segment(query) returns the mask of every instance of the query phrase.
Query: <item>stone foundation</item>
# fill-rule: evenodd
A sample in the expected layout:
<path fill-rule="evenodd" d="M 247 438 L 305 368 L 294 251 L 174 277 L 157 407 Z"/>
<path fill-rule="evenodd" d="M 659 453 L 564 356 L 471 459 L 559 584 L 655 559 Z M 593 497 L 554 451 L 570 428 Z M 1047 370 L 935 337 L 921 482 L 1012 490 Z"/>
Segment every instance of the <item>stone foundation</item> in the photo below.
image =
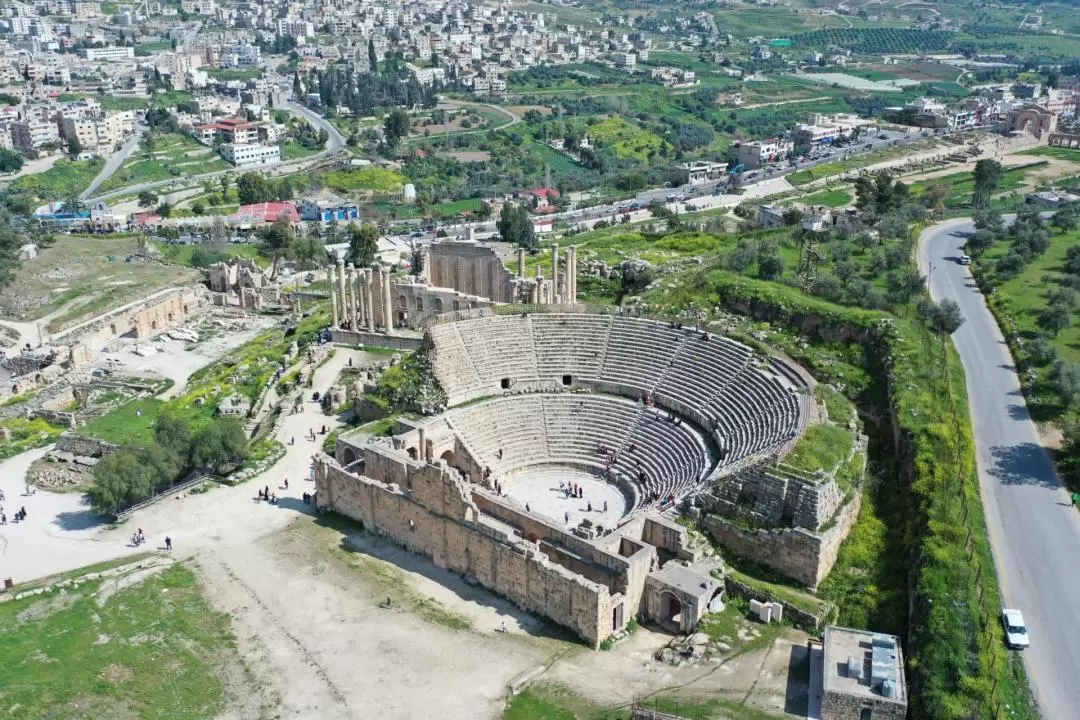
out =
<path fill-rule="evenodd" d="M 761 564 L 812 589 L 816 588 L 825 578 L 835 563 L 839 548 L 857 518 L 862 498 L 857 492 L 852 500 L 838 510 L 832 523 L 825 529 L 815 532 L 800 527 L 771 530 L 747 530 L 718 515 L 707 515 L 701 522 L 704 529 L 726 550 Z"/>

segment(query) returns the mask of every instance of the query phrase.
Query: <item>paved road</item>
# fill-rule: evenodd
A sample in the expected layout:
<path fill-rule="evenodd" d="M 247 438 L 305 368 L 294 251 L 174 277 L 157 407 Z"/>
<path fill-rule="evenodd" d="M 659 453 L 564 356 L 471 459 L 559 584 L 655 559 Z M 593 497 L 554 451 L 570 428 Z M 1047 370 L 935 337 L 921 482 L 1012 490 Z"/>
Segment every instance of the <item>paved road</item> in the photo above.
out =
<path fill-rule="evenodd" d="M 105 165 L 89 186 L 78 196 L 84 200 L 92 195 L 94 191 L 114 174 L 131 155 L 138 146 L 142 136 L 148 129 L 146 125 L 136 124 L 136 131 L 119 150 L 111 155 L 106 161 Z"/>
<path fill-rule="evenodd" d="M 326 149 L 305 158 L 247 168 L 233 168 L 192 176 L 149 182 L 128 186 L 121 189 L 98 195 L 93 200 L 104 200 L 136 194 L 144 190 L 153 190 L 174 184 L 181 181 L 188 183 L 216 178 L 225 175 L 252 170 L 271 175 L 299 171 L 305 166 L 313 164 L 324 158 L 340 153 L 345 147 L 345 139 L 341 134 L 329 121 L 308 109 L 290 101 L 286 106 L 287 110 L 303 116 L 316 127 L 326 129 L 329 137 Z M 103 181 L 104 169 L 94 181 L 97 186 Z M 84 198 L 90 195 L 89 190 L 83 194 Z M 110 158 L 112 163 L 119 153 Z"/>
<path fill-rule="evenodd" d="M 958 264 L 964 234 L 974 231 L 970 220 L 964 219 L 939 224 L 922 234 L 919 264 L 929 275 L 930 294 L 936 299 L 950 298 L 959 303 L 966 321 L 953 337 L 964 365 L 977 450 L 977 461 L 984 508 L 1005 605 L 1022 609 L 1029 628 L 1031 646 L 1023 656 L 1042 715 L 1050 719 L 1077 718 L 1080 701 L 1080 516 L 1062 488 L 1030 417 L 1003 336 L 966 268 Z"/>

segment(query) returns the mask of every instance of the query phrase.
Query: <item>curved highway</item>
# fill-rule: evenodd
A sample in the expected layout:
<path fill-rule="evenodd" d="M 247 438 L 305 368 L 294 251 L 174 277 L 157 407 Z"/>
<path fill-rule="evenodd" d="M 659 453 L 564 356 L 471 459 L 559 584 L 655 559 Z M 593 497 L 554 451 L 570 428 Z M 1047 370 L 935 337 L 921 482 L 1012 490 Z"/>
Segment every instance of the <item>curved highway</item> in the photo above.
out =
<path fill-rule="evenodd" d="M 970 219 L 947 221 L 926 230 L 920 238 L 919 262 L 922 272 L 928 275 L 930 294 L 936 300 L 950 298 L 959 304 L 966 321 L 952 337 L 965 368 L 983 505 L 1005 606 L 1021 609 L 1028 626 L 1031 645 L 1024 653 L 1025 663 L 1042 717 L 1053 719 L 1080 717 L 1080 537 L 1080 513 L 1071 505 L 1030 417 L 1005 339 L 966 267 L 958 263 L 966 236 L 975 230 Z"/>

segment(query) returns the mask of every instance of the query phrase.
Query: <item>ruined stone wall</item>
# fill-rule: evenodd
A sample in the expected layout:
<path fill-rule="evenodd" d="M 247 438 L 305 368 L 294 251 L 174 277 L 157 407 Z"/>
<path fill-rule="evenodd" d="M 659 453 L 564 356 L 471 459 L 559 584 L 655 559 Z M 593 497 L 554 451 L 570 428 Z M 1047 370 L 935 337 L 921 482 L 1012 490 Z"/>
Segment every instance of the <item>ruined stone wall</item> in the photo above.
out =
<path fill-rule="evenodd" d="M 517 302 L 516 291 L 516 276 L 507 270 L 491 247 L 471 241 L 443 241 L 432 244 L 429 249 L 427 273 L 431 285 L 441 288 L 449 288 L 465 294 L 489 299 L 496 302 L 507 303 Z"/>
<path fill-rule="evenodd" d="M 385 347 L 412 352 L 420 349 L 423 344 L 423 338 L 397 335 L 387 335 L 380 333 L 372 333 L 361 331 L 356 331 L 338 328 L 332 328 L 331 333 L 331 338 L 334 343 L 348 345 L 359 345 L 377 347 Z"/>
<path fill-rule="evenodd" d="M 430 558 L 437 566 L 471 576 L 482 585 L 511 600 L 525 610 L 541 614 L 570 629 L 595 646 L 612 633 L 611 598 L 608 588 L 577 576 L 547 559 L 534 543 L 517 539 L 478 521 L 479 511 L 468 496 L 463 481 L 451 470 L 436 464 L 400 463 L 399 470 L 392 470 L 393 452 L 365 452 L 365 467 L 399 484 L 395 487 L 368 477 L 350 474 L 328 458 L 317 459 L 315 477 L 319 508 L 330 509 L 364 523 L 365 528 L 386 536 L 410 550 Z"/>
<path fill-rule="evenodd" d="M 74 455 L 99 458 L 116 452 L 119 448 L 117 445 L 97 438 L 79 435 L 69 432 L 65 432 L 58 437 L 53 452 L 66 452 Z"/>
<path fill-rule="evenodd" d="M 440 314 L 447 312 L 489 307 L 494 303 L 482 296 L 464 293 L 452 288 L 433 286 L 421 283 L 407 282 L 391 283 L 391 299 L 395 326 L 418 330 L 424 328 Z M 373 302 L 380 309 L 382 305 L 381 299 Z"/>
<path fill-rule="evenodd" d="M 743 469 L 725 478 L 713 486 L 714 509 L 723 515 L 748 519 L 756 524 L 799 527 L 815 531 L 832 518 L 843 497 L 834 479 L 830 478 L 817 481 L 799 477 L 767 464 L 760 464 Z"/>
<path fill-rule="evenodd" d="M 747 530 L 718 515 L 708 515 L 702 521 L 703 528 L 725 549 L 766 566 L 810 588 L 816 588 L 825 578 L 835 563 L 839 548 L 857 517 L 862 496 L 855 492 L 852 500 L 838 510 L 831 523 L 816 533 L 800 527 L 774 530 Z"/>
<path fill-rule="evenodd" d="M 76 367 L 93 361 L 101 347 L 122 336 L 130 334 L 138 338 L 144 338 L 187 321 L 203 309 L 203 294 L 194 288 L 181 288 L 164 295 L 159 295 L 143 302 L 130 305 L 55 334 L 54 340 L 70 343 L 70 361 Z"/>
<path fill-rule="evenodd" d="M 872 720 L 904 720 L 907 716 L 907 708 L 905 703 L 888 698 L 873 696 L 856 696 L 834 691 L 829 691 L 824 694 L 821 707 L 820 716 L 823 720 L 860 720 L 864 708 L 870 708 Z"/>

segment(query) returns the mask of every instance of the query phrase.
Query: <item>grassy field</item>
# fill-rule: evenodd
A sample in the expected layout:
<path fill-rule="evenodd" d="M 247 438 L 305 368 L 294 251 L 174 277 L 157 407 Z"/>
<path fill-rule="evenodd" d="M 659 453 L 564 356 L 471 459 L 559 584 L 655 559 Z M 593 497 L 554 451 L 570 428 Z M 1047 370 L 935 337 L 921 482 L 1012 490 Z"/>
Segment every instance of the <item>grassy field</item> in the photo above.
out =
<path fill-rule="evenodd" d="M 371 190 L 377 192 L 393 192 L 401 189 L 405 181 L 405 177 L 397 171 L 375 167 L 365 167 L 353 169 L 332 171 L 322 175 L 321 179 L 325 186 L 339 192 L 349 192 L 361 190 Z"/>
<path fill-rule="evenodd" d="M 821 191 L 798 199 L 798 201 L 807 205 L 834 207 L 842 207 L 851 203 L 854 198 L 852 192 L 846 189 L 841 188 Z"/>
<path fill-rule="evenodd" d="M 306 158 L 316 154 L 322 152 L 323 148 L 307 148 L 297 142 L 288 142 L 281 145 L 281 158 L 286 161 Z"/>
<path fill-rule="evenodd" d="M 206 72 L 212 78 L 219 81 L 246 81 L 261 78 L 263 74 L 262 69 L 211 69 Z"/>
<path fill-rule="evenodd" d="M 1029 342 L 1043 332 L 1039 327 L 1037 321 L 1039 314 L 1048 306 L 1048 292 L 1062 288 L 1062 282 L 1066 274 L 1064 264 L 1068 249 L 1080 242 L 1080 231 L 1053 234 L 1049 250 L 1029 263 L 1017 277 L 996 284 L 993 300 L 1014 319 L 1022 336 Z M 1080 363 L 1080 324 L 1074 323 L 1051 339 L 1051 343 L 1062 358 L 1072 363 Z M 1035 385 L 1041 404 L 1058 404 L 1062 400 L 1043 384 L 1049 371 L 1049 366 L 1044 366 L 1039 369 L 1039 382 Z M 1005 255 L 1010 244 L 1006 241 L 997 244 L 984 255 L 987 261 Z"/>
<path fill-rule="evenodd" d="M 164 404 L 161 400 L 153 398 L 140 398 L 131 401 L 111 411 L 106 415 L 92 421 L 81 429 L 84 434 L 118 444 L 152 444 L 154 440 L 153 426 Z"/>
<path fill-rule="evenodd" d="M 0 687 L 4 687 L 3 702 L 12 718 L 143 718 L 149 720 L 184 720 L 217 716 L 224 708 L 223 668 L 234 652 L 228 617 L 209 609 L 190 570 L 178 565 L 108 596 L 102 592 L 103 581 L 84 582 L 77 588 L 0 604 L 0 631 L 5 639 L 0 645 Z"/>
<path fill-rule="evenodd" d="M 72 194 L 78 194 L 87 188 L 104 166 L 104 161 L 100 159 L 85 161 L 71 161 L 67 159 L 60 159 L 46 172 L 19 177 L 9 186 L 8 193 L 26 193 L 44 202 L 62 199 Z"/>
<path fill-rule="evenodd" d="M 53 442 L 66 429 L 51 424 L 42 419 L 29 420 L 23 417 L 13 417 L 0 422 L 0 427 L 7 429 L 11 436 L 11 440 L 0 440 L 0 459 L 12 457 L 27 450 L 47 445 Z M 22 397 L 29 397 L 29 393 Z"/>
<path fill-rule="evenodd" d="M 153 149 L 148 153 L 141 148 L 135 151 L 113 175 L 98 188 L 99 192 L 108 192 L 139 184 L 185 177 L 229 169 L 230 165 L 211 148 L 203 145 L 187 135 L 177 134 L 154 135 Z"/>
<path fill-rule="evenodd" d="M 973 174 L 969 172 L 960 172 L 922 181 L 912 182 L 911 189 L 916 196 L 923 194 L 927 188 L 933 185 L 945 185 L 949 187 L 949 191 L 943 201 L 946 207 L 951 208 L 961 207 L 971 202 L 974 186 Z M 1005 193 L 1023 188 L 1027 185 L 1027 176 L 1030 172 L 1047 166 L 1047 161 L 1038 161 L 1026 165 L 1016 166 L 1003 170 L 1000 177 L 997 194 Z"/>
<path fill-rule="evenodd" d="M 199 247 L 196 245 L 161 244 L 159 248 L 170 263 L 191 267 L 192 256 Z M 234 244 L 228 246 L 224 251 L 227 256 L 254 260 L 264 267 L 269 267 L 269 260 L 261 255 L 259 246 L 254 244 Z"/>
<path fill-rule="evenodd" d="M 810 427 L 798 441 L 790 454 L 783 459 L 785 463 L 811 475 L 820 470 L 830 472 L 842 461 L 846 459 L 851 450 L 853 442 L 852 434 L 846 429 L 834 425 L 818 424 Z"/>
<path fill-rule="evenodd" d="M 1071 162 L 1080 163 L 1080 149 L 1076 149 L 1060 147 L 1043 146 L 1023 151 L 1017 154 L 1032 156 L 1053 158 Z"/>
<path fill-rule="evenodd" d="M 12 284 L 0 291 L 0 316 L 18 320 L 35 320 L 54 313 L 51 327 L 72 323 L 94 312 L 135 300 L 169 286 L 193 281 L 198 274 L 184 268 L 172 267 L 165 270 L 158 264 L 124 260 L 139 249 L 140 239 L 133 235 L 85 236 L 74 235 L 57 235 L 53 245 L 42 250 L 38 257 L 23 263 Z"/>
<path fill-rule="evenodd" d="M 589 135 L 597 142 L 612 149 L 618 158 L 646 162 L 667 144 L 665 140 L 651 132 L 645 130 L 619 116 L 612 116 L 588 128 Z"/>
<path fill-rule="evenodd" d="M 191 100 L 194 96 L 190 93 L 179 91 L 170 91 L 168 92 L 156 92 L 149 99 L 141 98 L 116 98 L 105 95 L 97 95 L 93 97 L 107 110 L 127 110 L 144 109 L 148 107 L 161 108 L 174 108 L 180 103 Z"/>

